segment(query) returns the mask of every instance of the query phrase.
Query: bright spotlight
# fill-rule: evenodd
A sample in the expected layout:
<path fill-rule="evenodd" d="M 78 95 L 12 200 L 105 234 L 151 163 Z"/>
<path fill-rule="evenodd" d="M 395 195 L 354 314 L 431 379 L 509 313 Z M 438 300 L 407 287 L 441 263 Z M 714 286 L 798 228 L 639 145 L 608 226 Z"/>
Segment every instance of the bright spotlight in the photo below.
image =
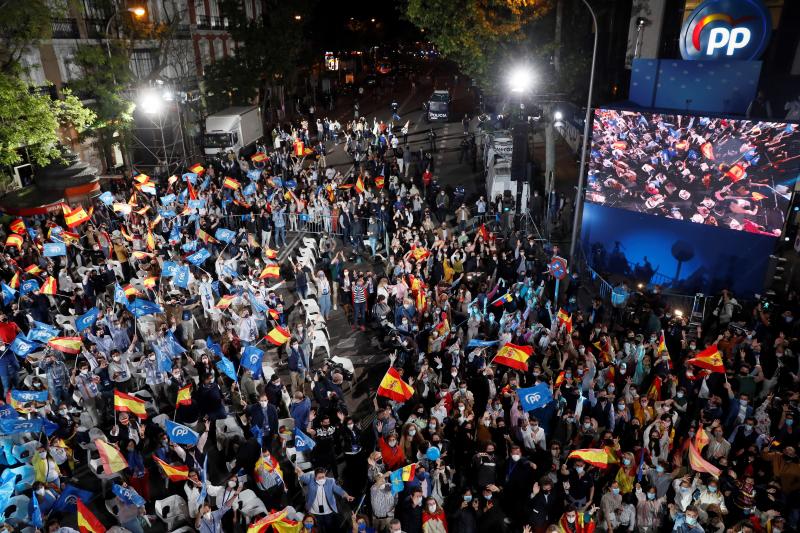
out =
<path fill-rule="evenodd" d="M 533 82 L 533 77 L 529 69 L 524 67 L 516 67 L 511 73 L 508 80 L 512 92 L 524 92 L 530 89 Z"/>
<path fill-rule="evenodd" d="M 679 309 L 676 309 L 674 312 L 675 316 L 679 318 L 683 317 L 683 311 Z"/>
<path fill-rule="evenodd" d="M 149 114 L 156 114 L 160 112 L 163 106 L 163 98 L 156 92 L 151 90 L 142 94 L 139 101 L 139 105 L 144 113 Z"/>
<path fill-rule="evenodd" d="M 146 13 L 146 11 L 144 7 L 138 6 L 137 7 L 131 8 L 130 7 L 129 11 L 134 14 L 135 17 L 139 18 L 143 17 Z"/>
<path fill-rule="evenodd" d="M 563 120 L 563 113 L 560 111 L 556 111 L 554 115 L 554 119 L 557 121 L 559 121 Z"/>

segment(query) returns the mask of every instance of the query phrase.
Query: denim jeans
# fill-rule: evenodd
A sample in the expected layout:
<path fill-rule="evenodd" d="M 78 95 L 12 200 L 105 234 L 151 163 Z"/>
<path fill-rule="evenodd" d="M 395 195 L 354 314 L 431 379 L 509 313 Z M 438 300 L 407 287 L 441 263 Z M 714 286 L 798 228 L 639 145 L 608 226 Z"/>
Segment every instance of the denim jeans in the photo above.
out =
<path fill-rule="evenodd" d="M 357 301 L 354 305 L 354 325 L 359 325 L 364 326 L 365 324 L 366 302 L 357 303 Z"/>
<path fill-rule="evenodd" d="M 277 227 L 277 225 L 274 229 L 274 234 L 275 246 L 278 247 L 282 246 L 286 244 L 286 231 L 285 226 Z"/>

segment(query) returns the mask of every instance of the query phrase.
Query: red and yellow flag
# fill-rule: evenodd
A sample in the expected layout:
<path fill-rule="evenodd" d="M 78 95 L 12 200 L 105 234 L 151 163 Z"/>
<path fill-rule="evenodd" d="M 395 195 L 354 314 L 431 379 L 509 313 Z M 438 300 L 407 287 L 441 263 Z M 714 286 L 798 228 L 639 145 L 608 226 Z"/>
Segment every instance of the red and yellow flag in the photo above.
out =
<path fill-rule="evenodd" d="M 133 285 L 129 284 L 123 287 L 123 291 L 126 296 L 135 296 L 140 294 L 138 290 L 133 286 Z"/>
<path fill-rule="evenodd" d="M 150 181 L 150 177 L 143 173 L 141 173 L 134 176 L 134 180 L 140 184 L 149 182 Z"/>
<path fill-rule="evenodd" d="M 272 264 L 270 265 L 266 265 L 260 274 L 258 279 L 276 278 L 280 278 L 280 267 L 276 264 Z"/>
<path fill-rule="evenodd" d="M 376 186 L 379 190 L 383 188 L 384 187 L 385 179 L 383 176 L 377 176 L 374 181 Z"/>
<path fill-rule="evenodd" d="M 267 160 L 267 156 L 265 153 L 261 152 L 257 152 L 251 157 L 251 161 L 255 163 L 259 163 L 263 162 Z"/>
<path fill-rule="evenodd" d="M 564 325 L 567 333 L 571 335 L 572 329 L 572 320 L 571 315 L 566 312 L 562 307 L 557 314 L 558 325 Z"/>
<path fill-rule="evenodd" d="M 479 228 L 479 234 L 480 236 L 484 242 L 488 242 L 490 237 L 490 233 L 489 232 L 485 226 L 485 224 L 481 224 Z"/>
<path fill-rule="evenodd" d="M 154 461 L 159 465 L 164 473 L 170 481 L 176 482 L 188 479 L 189 468 L 185 465 L 171 465 L 160 459 L 154 454 L 153 457 Z"/>
<path fill-rule="evenodd" d="M 193 173 L 198 174 L 198 175 L 203 173 L 205 169 L 202 165 L 198 163 L 199 164 L 192 165 L 188 170 Z"/>
<path fill-rule="evenodd" d="M 270 248 L 267 248 L 264 252 L 264 253 L 267 258 L 272 260 L 277 258 L 278 255 L 278 251 Z"/>
<path fill-rule="evenodd" d="M 152 231 L 148 231 L 147 234 L 146 239 L 146 243 L 147 247 L 151 252 L 155 250 L 155 240 Z"/>
<path fill-rule="evenodd" d="M 9 283 L 10 288 L 18 289 L 20 286 L 19 271 L 16 271 Z"/>
<path fill-rule="evenodd" d="M 143 280 L 143 285 L 147 288 L 151 289 L 155 287 L 157 283 L 159 278 L 156 276 L 150 276 L 152 277 L 148 277 Z"/>
<path fill-rule="evenodd" d="M 687 364 L 691 364 L 700 368 L 706 369 L 712 372 L 724 373 L 725 369 L 721 353 L 716 345 L 711 345 L 693 358 L 687 360 Z"/>
<path fill-rule="evenodd" d="M 665 331 L 661 330 L 657 348 L 657 357 L 666 356 L 667 358 L 668 367 L 671 369 L 673 365 L 665 342 L 665 337 L 664 332 Z"/>
<path fill-rule="evenodd" d="M 362 194 L 365 190 L 364 184 L 362 179 L 359 175 L 355 183 L 355 190 L 358 194 Z"/>
<path fill-rule="evenodd" d="M 76 503 L 77 507 L 77 525 L 80 533 L 105 533 L 106 529 L 103 525 L 89 509 L 84 504 L 81 499 L 77 499 Z"/>
<path fill-rule="evenodd" d="M 133 251 L 131 256 L 135 259 L 139 260 L 150 259 L 154 257 L 154 254 L 142 251 Z"/>
<path fill-rule="evenodd" d="M 10 230 L 13 232 L 21 235 L 25 233 L 26 229 L 26 226 L 24 222 L 20 217 L 11 222 L 9 226 Z"/>
<path fill-rule="evenodd" d="M 402 467 L 402 471 L 401 476 L 403 481 L 405 482 L 409 481 L 413 481 L 415 476 L 417 463 L 413 463 Z"/>
<path fill-rule="evenodd" d="M 608 452 L 604 449 L 579 449 L 573 451 L 568 455 L 568 459 L 573 458 L 580 459 L 593 466 L 600 468 L 606 468 L 608 465 Z"/>
<path fill-rule="evenodd" d="M 694 443 L 690 441 L 689 444 L 689 460 L 691 468 L 695 471 L 711 474 L 713 477 L 718 478 L 721 472 L 721 470 L 702 458 Z"/>
<path fill-rule="evenodd" d="M 209 234 L 205 231 L 201 229 L 198 232 L 198 238 L 200 238 L 205 244 L 212 243 L 218 243 L 219 241 L 211 235 Z"/>
<path fill-rule="evenodd" d="M 707 433 L 701 424 L 698 428 L 696 433 L 694 442 L 696 447 L 699 452 L 702 452 L 702 449 L 709 443 L 710 439 Z"/>
<path fill-rule="evenodd" d="M 119 391 L 115 389 L 114 392 L 114 410 L 118 412 L 128 412 L 136 416 L 141 419 L 147 418 L 147 414 L 145 405 L 145 401 L 131 395 Z"/>
<path fill-rule="evenodd" d="M 109 474 L 118 472 L 128 467 L 128 464 L 124 457 L 117 447 L 116 447 L 102 439 L 97 439 L 94 441 L 97 448 L 103 468 L 103 474 Z"/>
<path fill-rule="evenodd" d="M 191 384 L 189 384 L 184 387 L 180 388 L 177 395 L 176 406 L 183 405 L 192 405 L 191 390 Z"/>
<path fill-rule="evenodd" d="M 43 272 L 43 271 L 38 265 L 32 264 L 24 268 L 24 270 L 27 274 L 35 276 Z"/>
<path fill-rule="evenodd" d="M 64 353 L 71 354 L 79 354 L 82 348 L 82 339 L 79 337 L 54 337 L 47 342 L 48 346 Z"/>
<path fill-rule="evenodd" d="M 294 150 L 294 155 L 298 157 L 302 157 L 304 154 L 304 142 L 298 139 L 294 142 L 293 146 Z"/>
<path fill-rule="evenodd" d="M 661 401 L 662 380 L 660 376 L 655 376 L 648 390 L 646 397 L 654 401 Z"/>
<path fill-rule="evenodd" d="M 222 296 L 215 306 L 215 308 L 220 309 L 227 309 L 232 303 L 236 297 L 235 295 L 226 295 Z"/>
<path fill-rule="evenodd" d="M 78 206 L 77 208 L 64 215 L 66 225 L 70 228 L 74 228 L 87 221 L 90 219 L 90 215 L 84 210 L 82 206 Z"/>
<path fill-rule="evenodd" d="M 274 529 L 278 521 L 285 519 L 287 515 L 287 511 L 285 510 L 274 512 L 252 523 L 248 526 L 247 533 L 265 533 L 271 525 Z"/>
<path fill-rule="evenodd" d="M 410 252 L 412 257 L 418 262 L 427 258 L 431 254 L 426 248 L 422 247 L 414 247 L 414 249 Z"/>
<path fill-rule="evenodd" d="M 11 233 L 13 234 L 9 234 L 5 242 L 5 247 L 15 247 L 20 249 L 23 243 L 23 237 L 15 233 Z"/>
<path fill-rule="evenodd" d="M 233 190 L 237 190 L 241 188 L 241 184 L 236 180 L 232 178 L 228 177 L 225 177 L 223 181 L 223 186 L 224 188 L 228 188 Z"/>
<path fill-rule="evenodd" d="M 380 383 L 377 393 L 379 395 L 401 403 L 407 401 L 413 396 L 414 392 L 412 387 L 402 379 L 397 371 L 394 367 L 390 367 Z"/>
<path fill-rule="evenodd" d="M 522 371 L 527 371 L 528 367 L 527 362 L 533 351 L 532 346 L 518 346 L 507 342 L 497 353 L 493 361 L 494 363 L 501 364 Z"/>
<path fill-rule="evenodd" d="M 565 371 L 561 371 L 556 378 L 554 384 L 554 388 L 558 388 L 562 385 L 565 380 Z"/>
<path fill-rule="evenodd" d="M 280 346 L 286 343 L 290 338 L 290 333 L 287 329 L 280 326 L 277 326 L 271 330 L 265 337 L 267 341 L 276 346 Z"/>
<path fill-rule="evenodd" d="M 40 289 L 40 293 L 46 295 L 55 295 L 57 292 L 57 283 L 55 277 L 49 276 L 42 285 Z"/>

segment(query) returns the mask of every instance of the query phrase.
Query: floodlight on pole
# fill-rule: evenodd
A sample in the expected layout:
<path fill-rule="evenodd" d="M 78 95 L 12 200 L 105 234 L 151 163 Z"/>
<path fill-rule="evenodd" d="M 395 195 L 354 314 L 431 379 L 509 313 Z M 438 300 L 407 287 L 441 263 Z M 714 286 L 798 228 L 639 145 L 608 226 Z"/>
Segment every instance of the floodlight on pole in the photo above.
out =
<path fill-rule="evenodd" d="M 562 121 L 563 119 L 563 113 L 560 111 L 556 111 L 554 114 L 554 120 L 557 121 Z"/>
<path fill-rule="evenodd" d="M 153 90 L 143 92 L 139 100 L 139 105 L 144 113 L 151 115 L 160 113 L 163 107 L 163 98 L 161 94 Z"/>
<path fill-rule="evenodd" d="M 533 76 L 531 72 L 528 68 L 520 66 L 515 68 L 509 75 L 508 81 L 511 91 L 517 93 L 522 93 L 528 91 L 531 87 L 533 83 Z"/>
<path fill-rule="evenodd" d="M 146 13 L 146 11 L 144 7 L 140 6 L 137 6 L 132 8 L 128 8 L 128 11 L 132 13 L 135 17 L 139 18 L 143 17 Z"/>

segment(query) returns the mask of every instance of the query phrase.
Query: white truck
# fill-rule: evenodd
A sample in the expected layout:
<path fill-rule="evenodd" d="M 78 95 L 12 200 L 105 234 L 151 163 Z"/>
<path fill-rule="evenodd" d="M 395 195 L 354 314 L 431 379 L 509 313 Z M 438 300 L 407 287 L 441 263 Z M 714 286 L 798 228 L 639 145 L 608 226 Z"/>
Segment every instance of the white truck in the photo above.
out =
<path fill-rule="evenodd" d="M 501 130 L 484 134 L 483 146 L 486 182 L 486 188 L 487 198 L 492 200 L 499 195 L 504 195 L 505 191 L 509 191 L 512 197 L 516 197 L 517 187 L 516 181 L 511 181 L 511 165 L 513 149 L 513 139 L 510 131 Z M 523 184 L 522 199 L 522 205 L 527 205 L 529 195 L 528 184 L 526 180 Z"/>
<path fill-rule="evenodd" d="M 204 145 L 205 155 L 212 155 L 232 151 L 238 155 L 243 154 L 247 156 L 249 151 L 254 151 L 253 147 L 256 141 L 263 136 L 263 127 L 260 110 L 257 106 L 242 107 L 230 107 L 206 118 Z"/>

